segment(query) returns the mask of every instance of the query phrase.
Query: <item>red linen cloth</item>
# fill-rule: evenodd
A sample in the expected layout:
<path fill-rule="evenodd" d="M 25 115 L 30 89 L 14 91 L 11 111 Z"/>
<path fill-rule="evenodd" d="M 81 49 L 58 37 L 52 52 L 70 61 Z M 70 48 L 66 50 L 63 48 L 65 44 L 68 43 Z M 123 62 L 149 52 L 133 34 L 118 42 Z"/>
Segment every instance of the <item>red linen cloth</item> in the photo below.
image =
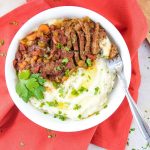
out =
<path fill-rule="evenodd" d="M 28 150 L 61 150 L 59 149 L 68 150 L 86 150 L 89 143 L 91 142 L 97 145 L 105 148 L 111 150 L 124 150 L 126 143 L 132 117 L 126 100 L 125 99 L 121 105 L 114 114 L 105 121 L 99 125 L 90 129 L 84 131 L 71 133 L 65 133 L 61 132 L 49 131 L 37 125 L 26 118 L 16 107 L 10 97 L 6 86 L 4 74 L 5 57 L 0 56 L 0 65 L 1 69 L 0 74 L 0 150 L 17 150 L 21 149 Z M 28 3 L 18 8 L 4 16 L 0 18 L 0 39 L 4 40 L 4 45 L 0 47 L 0 52 L 7 52 L 10 43 L 13 37 L 20 27 L 30 18 L 34 15 L 44 10 L 52 7 L 68 5 L 81 6 L 95 11 L 99 13 L 105 17 L 113 23 L 120 32 L 124 38 L 128 46 L 130 53 L 132 61 L 132 77 L 129 90 L 136 101 L 138 94 L 138 89 L 140 82 L 140 75 L 139 71 L 137 50 L 139 46 L 145 37 L 146 36 L 147 28 L 146 20 L 138 6 L 136 0 L 110 0 L 84 0 L 80 1 L 74 0 L 30 0 Z M 57 137 L 51 138 L 47 138 L 51 133 L 55 133 Z"/>

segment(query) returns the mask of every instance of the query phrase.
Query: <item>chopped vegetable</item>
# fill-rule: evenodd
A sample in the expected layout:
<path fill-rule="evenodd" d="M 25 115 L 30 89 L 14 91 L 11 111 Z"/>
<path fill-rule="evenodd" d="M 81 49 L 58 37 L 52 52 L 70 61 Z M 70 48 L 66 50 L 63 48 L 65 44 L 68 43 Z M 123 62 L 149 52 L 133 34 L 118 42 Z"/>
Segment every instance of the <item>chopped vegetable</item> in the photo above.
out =
<path fill-rule="evenodd" d="M 43 32 L 45 34 L 49 34 L 50 30 L 48 25 L 46 24 L 41 24 L 38 29 L 39 32 Z"/>
<path fill-rule="evenodd" d="M 81 119 L 82 117 L 81 113 L 80 115 L 79 113 L 78 118 Z"/>
<path fill-rule="evenodd" d="M 81 108 L 81 105 L 75 104 L 73 108 L 73 110 L 77 110 Z"/>
<path fill-rule="evenodd" d="M 56 70 L 60 71 L 62 69 L 60 68 L 62 67 L 58 66 L 57 65 Z"/>
<path fill-rule="evenodd" d="M 49 101 L 45 102 L 49 105 L 47 106 L 57 107 L 58 105 L 58 103 L 55 99 L 54 101 L 48 102 Z"/>
<path fill-rule="evenodd" d="M 61 83 L 53 82 L 52 83 L 53 85 L 56 89 L 59 88 L 60 84 Z"/>
<path fill-rule="evenodd" d="M 100 89 L 101 88 L 97 87 L 95 89 L 94 95 L 96 95 L 100 93 Z"/>
<path fill-rule="evenodd" d="M 68 58 L 64 58 L 62 61 L 62 62 L 65 66 L 68 62 L 69 61 Z"/>
<path fill-rule="evenodd" d="M 61 43 L 57 43 L 56 48 L 61 49 L 63 46 Z"/>
<path fill-rule="evenodd" d="M 66 114 L 62 114 L 62 112 L 60 111 L 56 114 L 54 114 L 54 118 L 57 118 L 63 121 L 65 121 L 67 118 Z"/>
<path fill-rule="evenodd" d="M 65 48 L 66 51 L 70 51 L 70 48 L 66 47 Z"/>
<path fill-rule="evenodd" d="M 129 132 L 130 133 L 136 130 L 134 129 L 136 128 L 131 128 Z"/>
<path fill-rule="evenodd" d="M 65 72 L 65 76 L 69 76 L 69 72 L 70 72 L 68 68 Z"/>
<path fill-rule="evenodd" d="M 91 59 L 87 58 L 86 61 L 87 66 L 89 67 L 93 66 L 92 65 Z"/>

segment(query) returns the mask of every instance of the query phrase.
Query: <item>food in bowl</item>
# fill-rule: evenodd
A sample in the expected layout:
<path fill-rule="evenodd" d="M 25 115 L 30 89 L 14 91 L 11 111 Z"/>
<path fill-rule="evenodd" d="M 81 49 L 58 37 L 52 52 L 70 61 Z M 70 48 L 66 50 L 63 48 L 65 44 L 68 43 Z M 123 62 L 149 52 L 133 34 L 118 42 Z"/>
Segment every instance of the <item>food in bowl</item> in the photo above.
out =
<path fill-rule="evenodd" d="M 97 115 L 101 110 L 107 107 L 108 98 L 114 86 L 116 74 L 110 72 L 106 64 L 106 59 L 111 59 L 117 56 L 118 50 L 115 44 L 111 42 L 104 29 L 99 24 L 86 17 L 83 18 L 69 18 L 52 20 L 47 24 L 42 24 L 30 34 L 20 40 L 18 49 L 13 64 L 18 76 L 18 81 L 16 85 L 16 93 L 26 102 L 30 102 L 35 107 L 46 114 L 51 114 L 54 118 L 58 118 L 63 121 L 67 119 L 77 120 L 84 119 L 93 115 Z"/>

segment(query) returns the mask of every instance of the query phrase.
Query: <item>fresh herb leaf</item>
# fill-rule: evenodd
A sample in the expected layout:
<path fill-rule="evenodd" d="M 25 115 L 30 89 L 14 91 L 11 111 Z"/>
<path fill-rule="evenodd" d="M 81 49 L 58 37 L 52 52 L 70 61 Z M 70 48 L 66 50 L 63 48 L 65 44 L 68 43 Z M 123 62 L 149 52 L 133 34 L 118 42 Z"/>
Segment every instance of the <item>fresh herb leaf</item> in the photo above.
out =
<path fill-rule="evenodd" d="M 30 97 L 29 94 L 29 93 L 24 83 L 22 82 L 18 82 L 16 86 L 16 91 L 19 96 L 26 102 L 28 102 Z"/>
<path fill-rule="evenodd" d="M 1 39 L 0 42 L 0 47 L 4 45 L 5 43 L 3 39 Z"/>
<path fill-rule="evenodd" d="M 60 84 L 61 83 L 53 82 L 52 83 L 53 85 L 56 89 L 59 88 Z"/>
<path fill-rule="evenodd" d="M 34 97 L 38 100 L 40 100 L 44 98 L 43 91 L 44 93 L 44 88 L 42 86 L 38 86 L 40 87 L 35 88 L 33 92 L 34 93 Z"/>
<path fill-rule="evenodd" d="M 82 73 L 81 76 L 84 76 L 85 74 L 86 73 Z"/>
<path fill-rule="evenodd" d="M 79 95 L 79 93 L 74 87 L 71 92 L 72 95 L 77 96 Z"/>
<path fill-rule="evenodd" d="M 93 66 L 92 65 L 91 59 L 87 58 L 86 61 L 87 66 L 89 67 Z"/>
<path fill-rule="evenodd" d="M 26 86 L 28 89 L 29 90 L 32 92 L 38 87 L 39 87 L 39 84 L 35 78 L 31 78 L 27 80 Z"/>
<path fill-rule="evenodd" d="M 44 86 L 43 88 L 44 83 L 46 80 L 42 78 L 39 74 L 34 74 L 30 75 L 30 71 L 26 70 L 21 71 L 23 72 L 19 72 L 18 77 L 19 77 L 19 81 L 16 86 L 16 91 L 19 96 L 26 102 L 28 102 L 31 97 L 35 97 L 38 100 L 45 98 L 44 97 L 43 93 L 45 90 Z"/>
<path fill-rule="evenodd" d="M 62 97 L 64 97 L 65 91 L 64 93 L 64 89 L 65 88 L 61 87 L 58 92 L 59 92 L 59 96 Z"/>
<path fill-rule="evenodd" d="M 136 130 L 134 129 L 136 128 L 131 128 L 129 132 L 130 133 Z"/>
<path fill-rule="evenodd" d="M 82 86 L 78 89 L 79 93 L 82 93 L 86 91 L 87 93 L 88 89 L 83 86 Z"/>
<path fill-rule="evenodd" d="M 81 105 L 75 104 L 73 108 L 73 110 L 77 110 L 81 108 Z"/>
<path fill-rule="evenodd" d="M 65 66 L 68 62 L 69 61 L 68 58 L 64 58 L 62 61 L 62 62 Z"/>
<path fill-rule="evenodd" d="M 47 106 L 57 107 L 58 105 L 58 103 L 55 99 L 54 101 L 48 102 L 49 101 L 45 102 L 49 105 Z"/>
<path fill-rule="evenodd" d="M 43 107 L 45 104 L 43 101 L 40 105 L 40 107 Z"/>
<path fill-rule="evenodd" d="M 54 114 L 54 118 L 57 118 L 63 121 L 65 121 L 67 118 L 66 114 L 62 114 L 62 112 L 60 111 L 56 114 Z"/>
<path fill-rule="evenodd" d="M 65 76 L 69 76 L 69 72 L 70 72 L 68 68 L 65 72 Z"/>
<path fill-rule="evenodd" d="M 64 46 L 60 43 L 57 43 L 56 46 L 56 48 L 60 49 Z"/>
<path fill-rule="evenodd" d="M 41 78 L 40 74 L 33 74 L 29 77 L 32 78 L 38 79 L 36 80 L 38 81 L 40 85 L 45 85 L 43 84 L 47 81 L 42 77 Z"/>
<path fill-rule="evenodd" d="M 104 109 L 108 107 L 108 106 L 105 102 L 102 106 Z"/>
<path fill-rule="evenodd" d="M 82 117 L 81 113 L 80 115 L 79 113 L 78 118 L 81 119 Z"/>
<path fill-rule="evenodd" d="M 97 111 L 96 110 L 95 115 L 99 115 L 99 111 Z"/>
<path fill-rule="evenodd" d="M 66 47 L 65 48 L 66 51 L 70 51 L 70 48 Z"/>
<path fill-rule="evenodd" d="M 95 89 L 94 95 L 96 95 L 100 93 L 100 89 L 101 88 L 97 87 Z"/>
<path fill-rule="evenodd" d="M 30 76 L 30 70 L 24 70 L 18 73 L 19 80 L 20 79 L 22 79 L 27 80 Z"/>
<path fill-rule="evenodd" d="M 62 69 L 60 68 L 62 67 L 58 66 L 57 65 L 56 70 L 60 71 Z"/>

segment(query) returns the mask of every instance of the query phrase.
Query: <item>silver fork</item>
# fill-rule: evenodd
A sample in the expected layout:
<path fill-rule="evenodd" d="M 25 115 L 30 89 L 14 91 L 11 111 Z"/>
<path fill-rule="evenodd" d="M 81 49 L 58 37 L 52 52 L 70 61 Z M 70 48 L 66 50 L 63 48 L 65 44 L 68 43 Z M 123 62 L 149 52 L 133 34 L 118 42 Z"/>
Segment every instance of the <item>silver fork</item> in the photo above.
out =
<path fill-rule="evenodd" d="M 123 85 L 122 88 L 123 88 L 127 98 L 131 111 L 136 122 L 141 132 L 141 133 L 145 139 L 149 142 L 150 142 L 150 128 L 149 126 L 144 119 L 141 114 L 141 113 L 138 108 L 135 102 L 130 94 L 128 89 L 127 84 L 123 71 L 123 63 L 121 58 L 119 54 L 117 57 L 111 60 L 109 60 L 108 59 L 107 64 L 110 70 L 117 73 L 118 78 L 122 81 Z"/>

